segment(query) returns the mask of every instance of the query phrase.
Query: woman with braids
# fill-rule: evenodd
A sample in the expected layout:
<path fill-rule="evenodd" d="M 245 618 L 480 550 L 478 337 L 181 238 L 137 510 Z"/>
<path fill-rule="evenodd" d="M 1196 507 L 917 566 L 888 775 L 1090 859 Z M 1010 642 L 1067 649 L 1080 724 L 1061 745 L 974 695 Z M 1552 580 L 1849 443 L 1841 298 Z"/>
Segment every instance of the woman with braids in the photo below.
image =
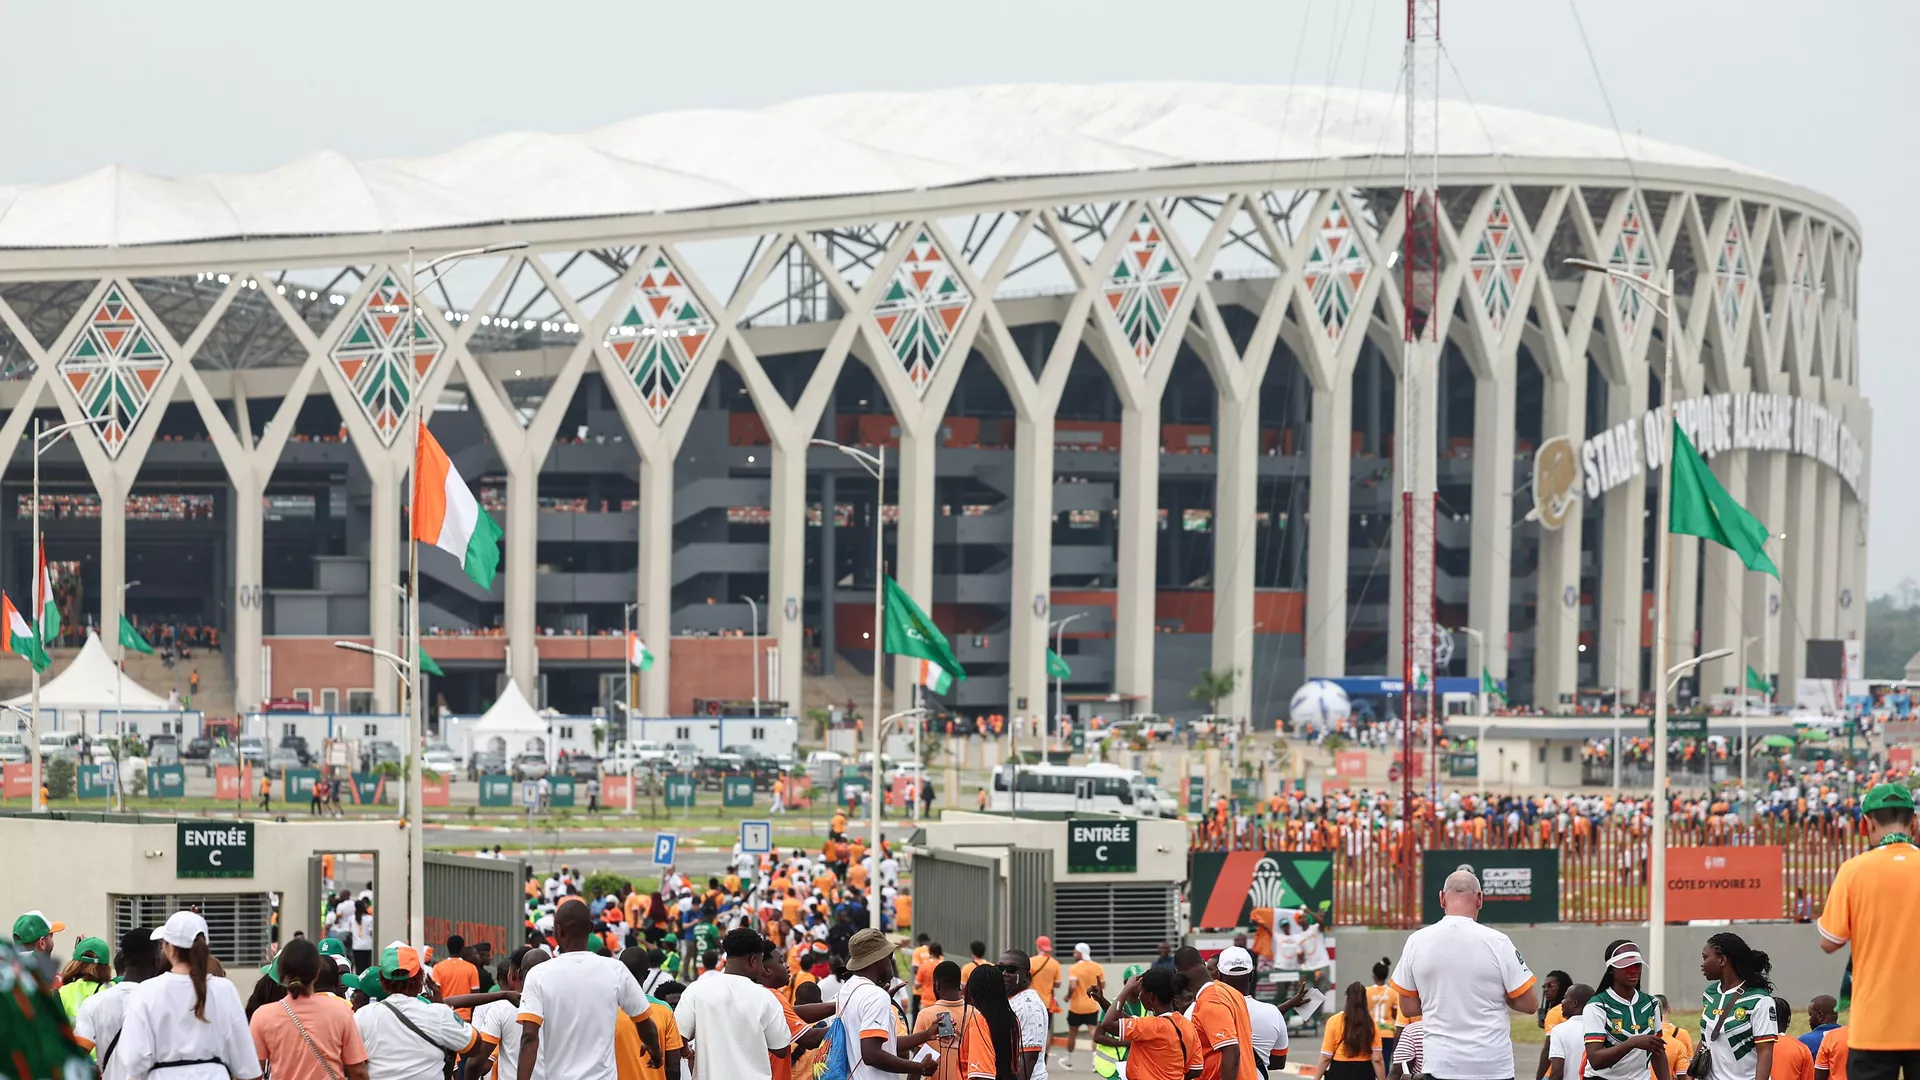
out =
<path fill-rule="evenodd" d="M 282 998 L 255 1011 L 248 1024 L 259 1063 L 270 1070 L 274 1080 L 368 1080 L 368 1054 L 349 1005 L 315 990 L 323 969 L 337 970 L 332 957 L 322 957 L 313 943 L 303 938 L 290 942 L 275 959 L 276 977 L 285 990 Z"/>
<path fill-rule="evenodd" d="M 1347 986 L 1344 1011 L 1329 1020 L 1323 1039 L 1320 1075 L 1328 1080 L 1386 1080 L 1381 1036 L 1369 1009 L 1365 987 L 1357 981 Z"/>
<path fill-rule="evenodd" d="M 228 979 L 211 974 L 207 922 L 195 912 L 182 911 L 174 913 L 152 937 L 160 942 L 165 971 L 139 984 L 130 997 L 116 1060 L 125 1055 L 125 1075 L 170 1080 L 249 1080 L 262 1076 L 238 991 Z"/>
<path fill-rule="evenodd" d="M 961 1080 L 1017 1080 L 1020 1044 L 1018 1023 L 1009 1004 L 1004 980 L 998 967 L 983 964 L 976 967 L 963 990 L 965 1006 L 962 1012 L 963 1022 L 959 1028 Z"/>
<path fill-rule="evenodd" d="M 1590 1080 L 1641 1080 L 1649 1074 L 1650 1063 L 1654 1080 L 1671 1080 L 1671 1072 L 1660 1030 L 1662 1016 L 1657 998 L 1639 989 L 1644 968 L 1640 948 L 1629 940 L 1616 940 L 1607 946 L 1603 975 L 1581 1014 L 1586 1062 L 1584 1076 Z"/>
<path fill-rule="evenodd" d="M 1127 980 L 1118 998 L 1107 1005 L 1093 1036 L 1095 1043 L 1126 1048 L 1125 1064 L 1127 1080 L 1180 1080 L 1202 1069 L 1204 1062 L 1200 1031 L 1179 1011 L 1182 994 L 1190 989 L 1185 978 L 1170 968 L 1153 967 Z"/>
<path fill-rule="evenodd" d="M 1703 993 L 1700 1049 L 1696 1054 L 1696 1065 L 1703 1054 L 1711 1058 L 1708 1069 L 1689 1067 L 1689 1074 L 1698 1078 L 1709 1074 L 1713 1080 L 1754 1080 L 1771 1076 L 1773 1043 L 1778 1035 L 1770 978 L 1770 961 L 1766 953 L 1749 947 L 1738 934 L 1728 932 L 1712 935 L 1702 952 L 1701 972 L 1709 981 Z"/>

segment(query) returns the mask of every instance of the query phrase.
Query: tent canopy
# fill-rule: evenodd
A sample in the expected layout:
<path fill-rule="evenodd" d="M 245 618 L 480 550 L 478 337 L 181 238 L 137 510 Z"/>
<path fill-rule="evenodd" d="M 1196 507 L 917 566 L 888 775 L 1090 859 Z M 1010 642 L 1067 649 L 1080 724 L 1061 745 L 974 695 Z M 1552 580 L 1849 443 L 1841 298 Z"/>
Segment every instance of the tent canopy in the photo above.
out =
<path fill-rule="evenodd" d="M 515 733 L 545 735 L 550 726 L 529 703 L 515 681 L 510 679 L 497 700 L 469 730 L 478 734 L 495 735 Z"/>
<path fill-rule="evenodd" d="M 39 705 L 44 709 L 96 711 L 164 709 L 170 707 L 166 697 L 151 692 L 124 674 L 108 654 L 96 633 L 90 631 L 82 648 L 65 669 L 41 686 Z M 25 707 L 29 705 L 31 694 L 11 698 L 8 704 Z"/>

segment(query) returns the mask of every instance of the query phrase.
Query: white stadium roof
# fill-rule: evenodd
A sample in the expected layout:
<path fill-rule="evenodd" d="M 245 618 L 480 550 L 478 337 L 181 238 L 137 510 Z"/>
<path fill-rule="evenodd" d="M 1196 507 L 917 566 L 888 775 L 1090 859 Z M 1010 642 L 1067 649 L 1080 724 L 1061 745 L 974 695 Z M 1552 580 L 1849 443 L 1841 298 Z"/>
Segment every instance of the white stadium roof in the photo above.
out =
<path fill-rule="evenodd" d="M 59 184 L 0 187 L 0 249 L 92 249 L 272 237 L 324 237 L 665 213 L 814 198 L 902 192 L 1043 177 L 1114 175 L 1205 166 L 1399 157 L 1404 108 L 1393 94 L 1348 89 L 1185 83 L 1101 85 L 1012 84 L 915 93 L 858 93 L 815 97 L 755 110 L 694 110 L 656 114 L 577 134 L 514 133 L 487 137 L 438 155 L 357 162 L 328 151 L 260 172 L 172 178 L 113 165 Z M 1503 108 L 1442 101 L 1439 120 L 1442 158 L 1497 159 L 1522 169 L 1529 160 L 1620 163 L 1718 172 L 1727 183 L 1778 182 L 1763 173 L 1699 152 L 1583 124 Z M 1378 174 L 1380 186 L 1397 186 L 1398 168 Z"/>

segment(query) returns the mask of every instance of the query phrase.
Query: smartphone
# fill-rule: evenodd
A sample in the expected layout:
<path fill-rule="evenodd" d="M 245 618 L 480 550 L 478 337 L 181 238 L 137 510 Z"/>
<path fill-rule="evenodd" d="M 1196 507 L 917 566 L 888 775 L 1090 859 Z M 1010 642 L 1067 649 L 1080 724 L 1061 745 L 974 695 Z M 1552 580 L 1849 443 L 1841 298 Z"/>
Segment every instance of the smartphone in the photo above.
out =
<path fill-rule="evenodd" d="M 939 1037 L 951 1038 L 956 1036 L 957 1032 L 951 1013 L 943 1012 L 936 1017 L 936 1031 Z"/>

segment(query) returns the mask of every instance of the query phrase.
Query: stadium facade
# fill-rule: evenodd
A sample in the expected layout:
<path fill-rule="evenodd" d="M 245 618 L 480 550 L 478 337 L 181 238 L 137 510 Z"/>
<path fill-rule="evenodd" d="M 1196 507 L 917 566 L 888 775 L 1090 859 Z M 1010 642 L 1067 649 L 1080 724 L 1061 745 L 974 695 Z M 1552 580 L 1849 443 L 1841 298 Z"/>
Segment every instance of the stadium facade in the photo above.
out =
<path fill-rule="evenodd" d="M 115 626 L 124 600 L 137 616 L 220 627 L 239 707 L 300 692 L 340 708 L 392 709 L 393 681 L 328 643 L 356 635 L 391 650 L 399 642 L 408 408 L 424 399 L 436 434 L 507 529 L 504 574 L 487 593 L 444 558 L 423 556 L 423 608 L 454 708 L 478 708 L 507 671 L 566 711 L 604 704 L 617 683 L 626 603 L 660 661 L 639 688 L 649 714 L 749 693 L 751 596 L 759 602 L 768 698 L 798 706 L 806 677 L 866 663 L 877 512 L 889 569 L 943 624 L 969 671 L 948 706 L 1017 715 L 1046 708 L 1049 625 L 1066 617 L 1067 693 L 1106 710 L 1182 711 L 1201 667 L 1245 672 L 1225 710 L 1267 719 L 1305 675 L 1398 673 L 1397 385 L 1400 360 L 1400 115 L 1388 95 L 1340 90 L 1141 83 L 819 97 L 760 110 L 665 113 L 577 135 L 503 134 L 430 157 L 357 163 L 325 153 L 257 174 L 170 179 L 112 167 L 67 183 L 0 190 L 0 400 L 6 407 L 0 578 L 17 599 L 27 590 L 30 422 L 104 419 L 44 458 L 47 543 L 77 618 Z M 1446 102 L 1440 108 L 1442 357 L 1425 446 L 1438 472 L 1438 621 L 1483 632 L 1484 650 L 1461 641 L 1451 671 L 1507 679 L 1516 697 L 1550 707 L 1589 687 L 1650 688 L 1653 515 L 1664 321 L 1630 289 L 1563 265 L 1576 256 L 1677 285 L 1682 416 L 1723 483 L 1777 533 L 1778 584 L 1695 540 L 1675 541 L 1675 652 L 1742 644 L 1749 664 L 1794 686 L 1807 640 L 1861 635 L 1871 409 L 1860 392 L 1856 321 L 1860 228 L 1845 208 L 1814 191 L 1708 155 L 1550 118 Z M 525 250 L 473 259 L 412 296 L 407 257 L 517 241 Z M 858 465 L 813 439 L 889 450 L 885 506 Z M 1708 693 L 1742 682 L 1732 657 L 1704 673 Z"/>

